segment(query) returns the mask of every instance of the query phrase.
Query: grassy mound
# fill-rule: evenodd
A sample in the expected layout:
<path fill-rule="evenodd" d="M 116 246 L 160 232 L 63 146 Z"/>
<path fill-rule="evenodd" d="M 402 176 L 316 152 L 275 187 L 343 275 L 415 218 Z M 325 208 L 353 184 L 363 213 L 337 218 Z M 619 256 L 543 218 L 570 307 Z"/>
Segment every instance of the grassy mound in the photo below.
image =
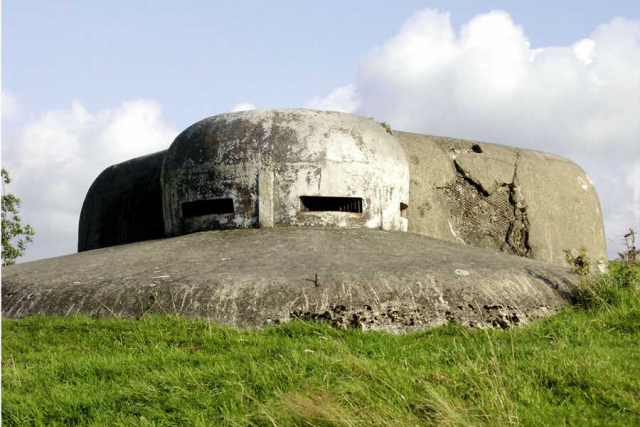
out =
<path fill-rule="evenodd" d="M 337 330 L 323 324 L 295 322 L 263 330 L 239 330 L 181 317 L 144 317 L 138 320 L 73 318 L 32 318 L 2 321 L 2 417 L 4 426 L 42 425 L 149 426 L 153 425 L 358 426 L 385 425 L 640 425 L 640 301 L 635 285 L 627 283 L 628 273 L 618 274 L 614 264 L 609 274 L 584 281 L 573 308 L 524 328 L 501 330 L 472 330 L 453 324 L 426 332 L 400 336 L 355 330 Z"/>

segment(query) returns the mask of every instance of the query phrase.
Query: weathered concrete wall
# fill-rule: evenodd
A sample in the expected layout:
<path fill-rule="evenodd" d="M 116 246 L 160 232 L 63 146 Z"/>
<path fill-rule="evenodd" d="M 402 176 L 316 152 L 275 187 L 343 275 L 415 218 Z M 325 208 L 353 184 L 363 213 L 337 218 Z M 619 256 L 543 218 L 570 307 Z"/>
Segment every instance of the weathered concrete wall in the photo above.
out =
<path fill-rule="evenodd" d="M 601 210 L 595 188 L 583 170 L 570 160 L 546 153 L 492 144 L 394 131 L 404 149 L 409 160 L 411 173 L 410 190 L 412 202 L 408 210 L 409 231 L 449 241 L 492 249 L 559 265 L 565 263 L 563 249 L 577 249 L 584 245 L 593 259 L 606 260 L 606 247 Z"/>
<path fill-rule="evenodd" d="M 202 230 L 240 228 L 301 226 L 362 227 L 407 231 L 407 222 L 401 211 L 409 198 L 409 168 L 403 149 L 388 128 L 368 118 L 335 112 L 307 110 L 258 110 L 219 115 L 198 122 L 180 134 L 167 152 L 162 171 L 162 183 L 165 229 L 167 235 L 178 235 Z M 353 198 L 342 211 L 333 211 L 310 204 L 306 206 L 301 198 L 318 196 L 325 198 Z"/>
<path fill-rule="evenodd" d="M 78 252 L 117 245 L 164 237 L 160 180 L 162 163 L 167 150 L 133 159 L 107 168 L 94 181 L 87 194 L 80 214 L 78 244 Z"/>
<path fill-rule="evenodd" d="M 567 304 L 579 276 L 568 274 L 568 269 L 474 247 L 462 246 L 415 234 L 365 229 L 274 228 L 213 231 L 131 244 L 10 266 L 2 269 L 2 315 L 11 318 L 39 315 L 77 315 L 136 317 L 148 313 L 196 316 L 228 325 L 258 327 L 298 318 L 326 320 L 339 327 L 354 327 L 398 333 L 423 330 L 452 321 L 475 327 L 506 327 L 526 324 L 535 318 L 556 312 Z"/>
<path fill-rule="evenodd" d="M 110 167 L 97 178 L 87 195 L 81 214 L 78 251 L 161 237 L 205 230 L 237 228 L 304 227 L 361 227 L 408 231 L 458 243 L 486 248 L 560 265 L 564 263 L 564 250 L 586 247 L 591 258 L 606 261 L 606 249 L 601 211 L 594 187 L 582 169 L 569 160 L 550 154 L 493 144 L 400 132 L 367 118 L 342 113 L 310 110 L 266 110 L 224 114 L 200 121 L 181 133 L 168 150 Z"/>

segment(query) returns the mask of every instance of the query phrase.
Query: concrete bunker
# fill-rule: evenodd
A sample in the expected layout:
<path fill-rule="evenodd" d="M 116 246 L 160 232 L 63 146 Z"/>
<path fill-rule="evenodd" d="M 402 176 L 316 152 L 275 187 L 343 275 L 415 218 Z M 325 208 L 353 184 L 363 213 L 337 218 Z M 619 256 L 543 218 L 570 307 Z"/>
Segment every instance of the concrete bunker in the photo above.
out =
<path fill-rule="evenodd" d="M 495 144 L 395 131 L 388 125 L 363 117 L 335 112 L 307 110 L 265 110 L 225 114 L 201 120 L 180 134 L 168 150 L 109 167 L 98 177 L 87 194 L 80 219 L 78 251 L 208 230 L 242 228 L 309 227 L 367 228 L 406 231 L 456 243 L 485 248 L 560 265 L 565 263 L 563 249 L 586 247 L 592 259 L 607 260 L 602 217 L 597 194 L 587 175 L 572 161 L 550 154 Z"/>
<path fill-rule="evenodd" d="M 147 240 L 153 241 L 17 265 L 3 270 L 2 311 L 5 316 L 90 314 L 138 316 L 148 312 L 188 314 L 235 326 L 261 326 L 297 318 L 323 319 L 340 326 L 403 332 L 422 330 L 451 321 L 476 326 L 508 327 L 554 312 L 565 305 L 578 280 L 565 268 L 536 262 L 563 264 L 563 249 L 585 246 L 593 258 L 606 258 L 601 212 L 594 187 L 582 170 L 571 161 L 549 154 L 503 146 L 394 131 L 386 124 L 344 113 L 304 110 L 270 110 L 225 114 L 200 121 L 180 134 L 168 150 L 108 167 L 95 181 L 87 194 L 80 219 L 78 251 Z M 217 229 L 246 229 L 239 232 L 194 232 Z M 381 233 L 379 229 L 413 233 Z M 176 239 L 158 238 L 190 234 Z"/>
<path fill-rule="evenodd" d="M 385 230 L 406 231 L 409 224 L 398 207 L 408 205 L 409 167 L 402 148 L 396 138 L 377 122 L 366 118 L 342 113 L 306 110 L 267 110 L 225 114 L 209 118 L 195 124 L 179 135 L 169 149 L 164 161 L 161 174 L 165 233 L 171 236 L 206 230 L 241 228 L 304 227 L 376 228 Z"/>

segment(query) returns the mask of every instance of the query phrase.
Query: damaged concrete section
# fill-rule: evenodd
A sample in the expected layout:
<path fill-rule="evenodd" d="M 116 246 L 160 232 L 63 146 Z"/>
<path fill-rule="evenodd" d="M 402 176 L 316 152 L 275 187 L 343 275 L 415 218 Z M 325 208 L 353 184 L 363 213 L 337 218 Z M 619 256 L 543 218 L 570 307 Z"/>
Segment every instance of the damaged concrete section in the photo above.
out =
<path fill-rule="evenodd" d="M 397 333 L 412 332 L 426 330 L 435 326 L 451 323 L 457 323 L 473 328 L 496 328 L 505 329 L 521 325 L 525 325 L 535 318 L 551 314 L 556 311 L 547 305 L 523 308 L 510 304 L 502 304 L 484 305 L 477 307 L 472 304 L 460 304 L 435 316 L 428 306 L 414 306 L 406 304 L 393 304 L 374 308 L 368 304 L 363 307 L 350 309 L 343 305 L 329 308 L 323 312 L 307 312 L 299 310 L 290 313 L 287 319 L 321 321 L 326 322 L 339 329 L 355 329 L 385 331 Z M 267 324 L 280 324 L 284 319 L 268 319 Z"/>
<path fill-rule="evenodd" d="M 510 183 L 499 183 L 491 188 L 490 193 L 455 160 L 453 162 L 457 173 L 456 178 L 443 186 L 437 188 L 444 192 L 452 216 L 451 221 L 452 229 L 457 230 L 457 236 L 466 244 L 494 249 L 526 257 L 531 253 L 528 244 L 529 223 L 527 219 L 526 206 L 518 187 L 514 176 L 514 181 Z"/>
<path fill-rule="evenodd" d="M 338 327 L 403 333 L 423 330 L 450 322 L 476 327 L 508 327 L 527 324 L 533 319 L 556 312 L 566 306 L 578 278 L 563 268 L 483 249 L 462 246 L 414 234 L 367 229 L 273 228 L 260 230 L 247 229 L 211 231 L 96 250 L 3 268 L 2 315 L 13 319 L 35 315 L 87 315 L 105 317 L 135 318 L 150 313 L 194 316 L 232 326 L 259 327 L 300 319 L 324 320 Z"/>
<path fill-rule="evenodd" d="M 606 250 L 600 205 L 594 187 L 584 172 L 570 160 L 549 154 L 499 145 L 394 131 L 407 155 L 411 172 L 410 191 L 412 202 L 408 211 L 409 231 L 457 243 L 487 248 L 560 265 L 565 264 L 563 249 L 586 247 L 591 257 L 602 262 L 606 261 Z"/>
<path fill-rule="evenodd" d="M 505 237 L 505 245 L 501 249 L 502 251 L 511 252 L 516 255 L 521 256 L 528 257 L 532 255 L 531 248 L 529 243 L 530 225 L 527 215 L 527 209 L 525 201 L 519 186 L 517 176 L 518 160 L 517 158 L 514 167 L 514 174 L 512 183 L 507 186 L 509 189 L 509 201 L 513 209 L 513 216 L 510 220 L 509 224 L 509 228 Z"/>

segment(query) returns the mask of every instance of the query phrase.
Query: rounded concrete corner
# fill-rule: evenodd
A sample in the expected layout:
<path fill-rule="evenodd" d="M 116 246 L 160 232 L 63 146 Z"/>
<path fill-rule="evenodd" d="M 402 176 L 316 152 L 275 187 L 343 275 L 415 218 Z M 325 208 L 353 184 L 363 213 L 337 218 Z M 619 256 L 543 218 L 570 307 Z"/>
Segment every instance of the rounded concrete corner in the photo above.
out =
<path fill-rule="evenodd" d="M 108 167 L 94 180 L 85 197 L 80 215 L 78 229 L 78 252 L 140 241 L 160 238 L 164 236 L 161 198 L 160 173 L 166 150 L 139 157 Z"/>

